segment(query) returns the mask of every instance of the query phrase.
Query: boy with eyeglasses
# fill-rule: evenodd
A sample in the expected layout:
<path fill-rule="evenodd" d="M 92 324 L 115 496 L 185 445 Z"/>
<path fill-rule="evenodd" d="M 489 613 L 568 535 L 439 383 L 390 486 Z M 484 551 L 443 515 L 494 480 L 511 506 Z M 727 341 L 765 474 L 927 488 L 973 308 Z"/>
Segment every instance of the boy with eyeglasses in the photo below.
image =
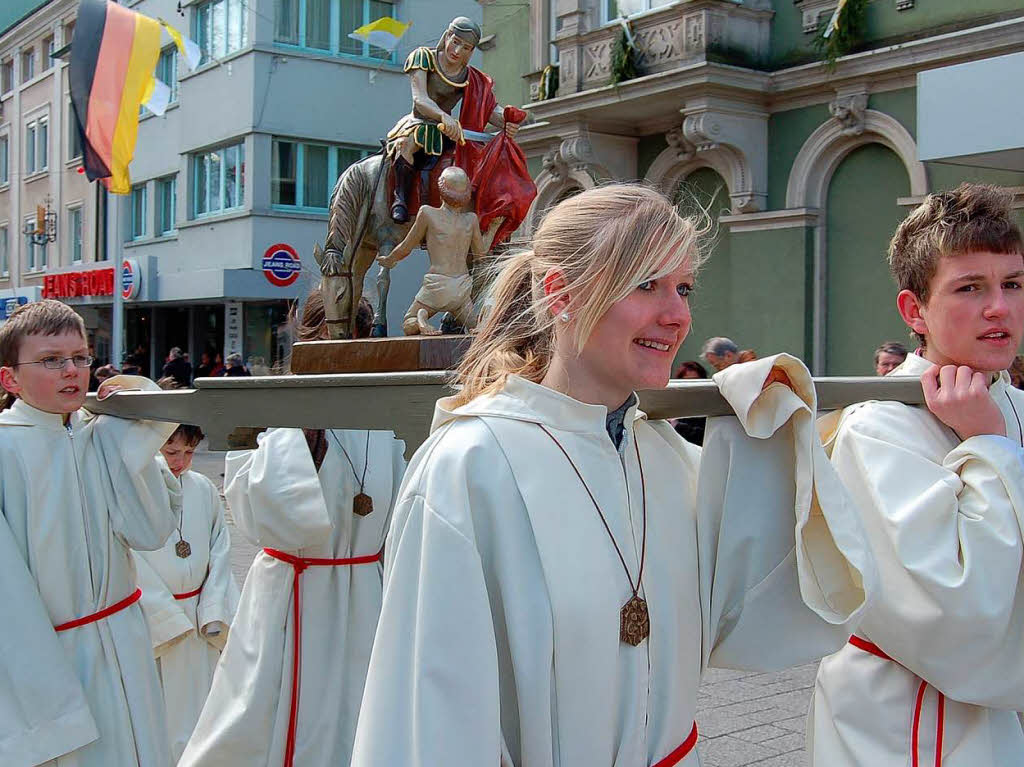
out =
<path fill-rule="evenodd" d="M 0 765 L 50 764 L 80 767 L 167 767 L 171 762 L 162 700 L 147 626 L 141 610 L 131 549 L 158 550 L 176 527 L 176 516 L 154 455 L 177 425 L 95 416 L 83 410 L 91 365 L 83 322 L 75 312 L 61 302 L 46 300 L 19 307 L 0 329 L 0 513 L 0 602 L 3 606 L 0 647 Z M 106 380 L 98 392 L 101 398 L 119 389 L 157 388 L 152 382 L 140 377 L 118 376 Z"/>
<path fill-rule="evenodd" d="M 921 346 L 888 375 L 920 377 L 925 396 L 924 408 L 892 402 L 865 402 L 831 416 L 834 436 L 825 440 L 833 464 L 857 504 L 879 572 L 881 586 L 850 644 L 820 663 L 808 727 L 808 747 L 813 767 L 1004 767 L 1024 764 L 1024 735 L 1016 711 L 1024 709 L 1024 395 L 1011 386 L 1007 372 L 1024 335 L 1024 241 L 1016 222 L 1011 191 L 966 183 L 951 191 L 931 195 L 899 226 L 889 248 L 889 264 L 900 289 L 895 304 Z"/>

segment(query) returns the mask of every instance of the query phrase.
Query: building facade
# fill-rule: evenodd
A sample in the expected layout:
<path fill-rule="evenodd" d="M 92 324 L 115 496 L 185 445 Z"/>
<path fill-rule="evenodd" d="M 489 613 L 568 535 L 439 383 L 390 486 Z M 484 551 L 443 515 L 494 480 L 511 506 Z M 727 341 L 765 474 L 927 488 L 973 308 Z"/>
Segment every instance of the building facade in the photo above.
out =
<path fill-rule="evenodd" d="M 123 3 L 146 16 L 165 19 L 200 45 L 204 59 L 190 72 L 166 33 L 156 75 L 171 87 L 171 103 L 162 117 L 142 110 L 128 196 L 109 196 L 78 172 L 81 161 L 69 105 L 67 60 L 54 59 L 45 72 L 39 69 L 52 41 L 57 50 L 72 39 L 76 0 L 51 0 L 14 15 L 0 38 L 0 61 L 12 67 L 11 89 L 4 89 L 0 139 L 9 179 L 0 186 L 0 237 L 6 225 L 8 267 L 0 281 L 0 295 L 54 296 L 76 307 L 86 319 L 100 359 L 109 356 L 112 290 L 123 288 L 126 296 L 124 353 L 142 356 L 143 369 L 157 375 L 169 348 L 179 346 L 197 364 L 203 353 L 240 353 L 255 374 L 278 368 L 291 344 L 289 308 L 319 282 L 312 248 L 326 237 L 328 198 L 338 176 L 353 162 L 380 147 L 380 141 L 412 101 L 402 62 L 413 46 L 435 44 L 449 19 L 460 14 L 481 19 L 481 8 L 472 0 L 195 0 L 139 0 Z M 388 322 L 397 329 L 428 263 L 420 252 L 392 276 Z M 393 55 L 347 37 L 352 30 L 385 15 L 413 24 Z M 46 201 L 57 216 L 55 241 L 35 246 L 23 229 Z M 114 286 L 112 264 L 125 264 L 123 281 Z"/>
<path fill-rule="evenodd" d="M 807 360 L 817 374 L 870 374 L 873 350 L 883 341 L 909 338 L 895 307 L 895 289 L 886 265 L 886 246 L 897 225 L 927 192 L 950 188 L 967 179 L 1024 188 L 1024 144 L 1017 129 L 1021 109 L 1010 88 L 1024 70 L 1024 8 L 1011 0 L 869 0 L 857 3 L 865 12 L 857 43 L 827 67 L 812 42 L 832 16 L 837 0 L 534 0 L 520 7 L 484 2 L 484 33 L 494 35 L 483 66 L 496 79 L 500 99 L 525 104 L 531 121 L 518 135 L 540 191 L 525 228 L 534 227 L 548 207 L 566 196 L 609 180 L 643 181 L 661 189 L 687 211 L 708 210 L 717 229 L 692 300 L 694 323 L 679 359 L 695 359 L 704 339 L 722 334 L 761 354 L 785 350 Z M 640 75 L 612 85 L 614 48 L 623 35 L 632 42 Z M 557 90 L 551 87 L 551 69 L 557 70 Z"/>

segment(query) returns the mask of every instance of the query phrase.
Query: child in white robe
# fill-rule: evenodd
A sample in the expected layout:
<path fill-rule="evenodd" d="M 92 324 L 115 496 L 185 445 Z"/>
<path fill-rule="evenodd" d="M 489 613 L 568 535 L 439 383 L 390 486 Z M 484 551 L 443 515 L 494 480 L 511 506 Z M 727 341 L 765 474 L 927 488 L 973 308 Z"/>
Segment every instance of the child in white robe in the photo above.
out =
<path fill-rule="evenodd" d="M 5 603 L 11 616 L 28 615 L 38 635 L 21 648 L 3 654 L 4 671 L 0 685 L 0 764 L 11 767 L 41 763 L 82 767 L 121 766 L 168 767 L 170 760 L 164 709 L 130 550 L 160 548 L 175 527 L 176 519 L 154 455 L 176 425 L 95 416 L 82 409 L 88 387 L 90 358 L 82 319 L 61 302 L 46 300 L 22 306 L 0 328 L 0 379 L 8 406 L 0 412 L 0 540 L 5 597 L 16 582 L 22 584 L 15 604 Z M 157 388 L 152 382 L 138 377 L 118 376 L 104 381 L 99 396 L 127 388 Z M 60 690 L 50 701 L 39 701 L 32 687 Z M 20 636 L 25 627 L 5 624 L 4 635 Z M 41 610 L 51 628 L 39 627 Z"/>
<path fill-rule="evenodd" d="M 666 386 L 675 354 L 690 328 L 688 297 L 698 262 L 698 231 L 661 194 L 640 186 L 616 185 L 589 190 L 562 202 L 546 214 L 529 250 L 507 258 L 493 288 L 493 308 L 460 366 L 460 394 L 438 402 L 431 436 L 417 452 L 404 480 L 386 546 L 384 602 L 369 668 L 352 765 L 554 767 L 664 767 L 697 765 L 695 710 L 701 675 L 708 666 L 773 670 L 813 659 L 843 644 L 875 581 L 861 530 L 813 432 L 814 390 L 805 367 L 787 354 L 733 367 L 715 377 L 740 418 L 710 419 L 704 450 L 684 442 L 667 422 L 647 422 L 633 390 Z"/>
<path fill-rule="evenodd" d="M 388 431 L 310 430 L 279 428 L 260 434 L 258 449 L 228 453 L 225 469 L 225 494 L 236 527 L 249 541 L 263 548 L 251 566 L 243 588 L 240 606 L 205 707 L 178 767 L 261 764 L 276 767 L 338 767 L 349 763 L 368 661 L 382 598 L 381 556 L 393 504 L 405 468 L 404 443 Z M 298 335 L 300 341 L 326 337 L 322 299 L 316 290 L 307 301 Z M 373 311 L 360 311 L 357 322 L 368 333 Z"/>
<path fill-rule="evenodd" d="M 888 375 L 920 376 L 928 406 L 914 407 L 891 402 L 868 402 L 848 408 L 822 423 L 833 463 L 858 504 L 884 586 L 848 645 L 820 665 L 808 726 L 808 749 L 815 767 L 934 765 L 938 767 L 1001 767 L 1024 764 L 1024 736 L 1016 711 L 1024 708 L 1024 492 L 1024 393 L 1010 386 L 1006 369 L 1014 359 L 1024 328 L 1024 250 L 1009 191 L 966 184 L 953 191 L 929 196 L 899 227 L 889 247 L 889 263 L 900 289 L 896 306 L 922 346 Z"/>
<path fill-rule="evenodd" d="M 143 591 L 141 602 L 148 624 L 165 703 L 172 756 L 175 764 L 183 752 L 204 704 L 239 601 L 239 589 L 230 566 L 230 535 L 219 493 L 209 478 L 190 470 L 195 450 L 204 435 L 199 427 L 183 424 L 165 441 L 157 460 L 174 505 L 180 504 L 178 528 L 159 551 L 135 552 L 139 583 Z"/>

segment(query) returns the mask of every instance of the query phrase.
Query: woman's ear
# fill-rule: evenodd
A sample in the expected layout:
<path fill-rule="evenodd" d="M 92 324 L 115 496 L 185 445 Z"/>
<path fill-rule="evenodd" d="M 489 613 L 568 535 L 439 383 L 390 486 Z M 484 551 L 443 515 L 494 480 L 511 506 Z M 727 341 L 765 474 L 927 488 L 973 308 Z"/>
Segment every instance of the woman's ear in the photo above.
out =
<path fill-rule="evenodd" d="M 570 302 L 570 298 L 566 292 L 566 281 L 563 273 L 552 268 L 544 276 L 542 283 L 545 296 L 548 300 L 548 308 L 552 315 L 557 316 L 566 311 Z"/>
<path fill-rule="evenodd" d="M 912 291 L 904 289 L 897 295 L 897 307 L 900 314 L 905 323 L 913 332 L 926 337 L 928 333 L 927 321 L 923 315 L 925 304 Z"/>

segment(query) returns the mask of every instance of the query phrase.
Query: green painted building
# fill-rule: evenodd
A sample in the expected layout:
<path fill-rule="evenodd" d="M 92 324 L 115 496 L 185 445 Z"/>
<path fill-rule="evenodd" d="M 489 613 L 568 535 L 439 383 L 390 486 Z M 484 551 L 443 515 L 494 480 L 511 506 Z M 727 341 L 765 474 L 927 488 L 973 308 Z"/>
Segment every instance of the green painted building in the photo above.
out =
<path fill-rule="evenodd" d="M 531 121 L 518 133 L 540 192 L 525 226 L 529 231 L 552 204 L 578 191 L 609 180 L 642 180 L 660 188 L 686 210 L 706 209 L 716 222 L 693 300 L 694 324 L 680 359 L 696 358 L 704 338 L 723 334 L 760 354 L 787 351 L 807 360 L 818 374 L 870 374 L 873 350 L 881 341 L 909 339 L 895 308 L 895 290 L 885 259 L 887 244 L 898 223 L 927 194 L 971 179 L 1020 188 L 1019 203 L 1024 208 L 1024 108 L 1014 103 L 1024 69 L 1024 8 L 1017 0 L 850 0 L 838 21 L 842 40 L 829 67 L 814 42 L 829 25 L 838 0 L 532 0 L 522 3 L 484 2 L 484 69 L 495 78 L 501 102 L 526 105 Z M 626 41 L 640 74 L 613 85 L 615 49 Z"/>

